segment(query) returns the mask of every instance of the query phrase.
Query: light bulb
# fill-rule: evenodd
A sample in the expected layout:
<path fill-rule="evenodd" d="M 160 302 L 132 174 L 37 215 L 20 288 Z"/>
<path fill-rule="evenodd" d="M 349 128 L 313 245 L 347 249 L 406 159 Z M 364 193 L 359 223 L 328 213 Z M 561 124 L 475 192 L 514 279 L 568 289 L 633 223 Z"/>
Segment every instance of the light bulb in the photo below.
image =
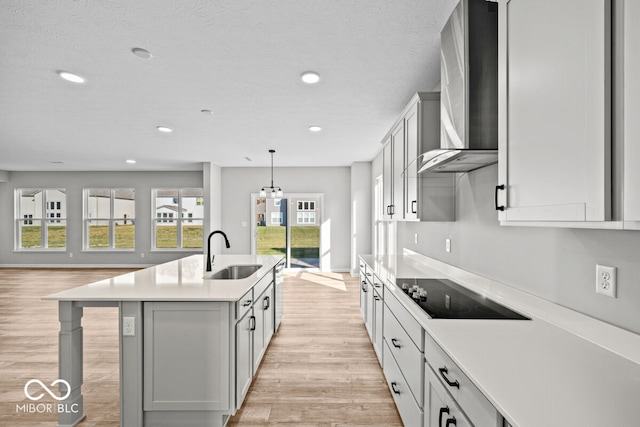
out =
<path fill-rule="evenodd" d="M 262 188 L 259 194 L 260 194 L 260 197 L 266 197 L 266 191 L 263 189 Z"/>
<path fill-rule="evenodd" d="M 276 197 L 280 198 L 284 195 L 283 194 L 282 190 L 279 189 L 276 193 Z"/>
<path fill-rule="evenodd" d="M 271 198 L 274 198 L 275 200 L 276 194 L 276 193 L 274 189 L 272 189 L 271 194 Z"/>

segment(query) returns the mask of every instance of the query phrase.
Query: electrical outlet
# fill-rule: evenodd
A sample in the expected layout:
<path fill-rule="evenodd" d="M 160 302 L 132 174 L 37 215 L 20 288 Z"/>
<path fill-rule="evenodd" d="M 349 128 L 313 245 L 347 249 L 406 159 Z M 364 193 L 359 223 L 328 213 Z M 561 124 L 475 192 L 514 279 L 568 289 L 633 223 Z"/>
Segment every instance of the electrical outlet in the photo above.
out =
<path fill-rule="evenodd" d="M 71 258 L 73 258 L 73 254 L 71 251 L 69 254 L 70 259 Z"/>
<path fill-rule="evenodd" d="M 446 252 L 451 252 L 451 240 L 452 239 L 448 238 L 446 239 L 445 240 L 445 248 Z"/>
<path fill-rule="evenodd" d="M 135 336 L 135 317 L 123 317 L 123 328 L 122 335 L 125 336 Z"/>
<path fill-rule="evenodd" d="M 415 233 L 414 236 L 414 244 L 416 244 L 417 246 L 418 242 L 418 233 Z"/>
<path fill-rule="evenodd" d="M 141 258 L 144 258 L 145 256 L 145 254 L 143 253 L 141 253 Z"/>
<path fill-rule="evenodd" d="M 616 298 L 616 290 L 617 286 L 616 277 L 616 267 L 597 265 L 596 268 L 596 292 L 600 294 L 614 298 Z"/>

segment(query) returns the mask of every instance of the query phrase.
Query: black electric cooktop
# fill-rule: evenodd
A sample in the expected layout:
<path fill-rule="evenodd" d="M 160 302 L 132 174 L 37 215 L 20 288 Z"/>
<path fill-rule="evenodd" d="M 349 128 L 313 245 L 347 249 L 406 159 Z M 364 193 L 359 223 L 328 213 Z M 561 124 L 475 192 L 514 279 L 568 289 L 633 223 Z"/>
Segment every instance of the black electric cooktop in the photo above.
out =
<path fill-rule="evenodd" d="M 530 320 L 529 318 L 519 314 L 477 293 L 446 279 L 428 279 L 400 278 L 396 280 L 396 285 L 411 297 L 432 319 L 497 319 Z"/>

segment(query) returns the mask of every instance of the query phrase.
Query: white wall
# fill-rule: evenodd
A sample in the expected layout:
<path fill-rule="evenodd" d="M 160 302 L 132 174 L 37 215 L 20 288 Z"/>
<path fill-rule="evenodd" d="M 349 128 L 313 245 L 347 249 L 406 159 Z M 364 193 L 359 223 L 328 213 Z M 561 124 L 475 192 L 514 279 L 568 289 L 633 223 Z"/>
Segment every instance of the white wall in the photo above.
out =
<path fill-rule="evenodd" d="M 283 188 L 285 198 L 288 193 L 324 193 L 323 222 L 323 232 L 330 228 L 330 248 L 322 248 L 329 252 L 321 255 L 325 259 L 330 258 L 330 265 L 322 267 L 337 271 L 350 271 L 350 167 L 318 167 L 316 168 L 274 168 L 274 184 Z M 229 237 L 231 249 L 222 249 L 222 253 L 243 254 L 250 253 L 251 249 L 251 210 L 251 193 L 258 193 L 261 187 L 270 183 L 270 168 L 222 168 L 222 229 Z"/>
<path fill-rule="evenodd" d="M 183 252 L 174 251 L 150 252 L 153 209 L 151 194 L 152 188 L 201 188 L 203 184 L 203 172 L 11 172 L 9 182 L 0 182 L 0 232 L 0 266 L 13 265 L 22 266 L 143 265 L 157 264 L 195 253 L 200 253 L 201 249 Z M 82 192 L 84 188 L 136 188 L 135 210 L 136 228 L 136 249 L 132 252 L 98 251 L 82 252 L 82 229 L 83 209 Z M 64 188 L 66 192 L 67 214 L 67 247 L 65 251 L 14 251 L 14 192 L 15 188 Z"/>
<path fill-rule="evenodd" d="M 359 270 L 358 255 L 371 252 L 372 209 L 371 162 L 357 162 L 352 164 L 351 169 L 351 274 L 355 276 L 359 275 Z"/>
<path fill-rule="evenodd" d="M 640 231 L 630 231 L 564 229 L 531 227 L 500 227 L 493 204 L 494 189 L 497 184 L 497 165 L 457 176 L 456 221 L 441 223 L 398 223 L 398 248 L 405 247 L 461 268 L 495 280 L 640 334 Z M 595 294 L 595 267 L 598 263 L 618 267 L 618 299 L 613 299 Z M 452 238 L 452 253 L 445 252 L 445 238 Z M 419 245 L 414 244 L 414 233 L 419 233 Z"/>

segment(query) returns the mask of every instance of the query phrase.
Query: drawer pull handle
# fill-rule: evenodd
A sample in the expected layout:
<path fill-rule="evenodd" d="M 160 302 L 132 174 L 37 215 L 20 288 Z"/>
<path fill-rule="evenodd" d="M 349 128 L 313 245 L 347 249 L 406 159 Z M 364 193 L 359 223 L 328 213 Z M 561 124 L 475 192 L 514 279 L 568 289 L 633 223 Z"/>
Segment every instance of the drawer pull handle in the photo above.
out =
<path fill-rule="evenodd" d="M 243 305 L 245 307 L 250 306 L 252 304 L 252 300 L 248 300 L 244 302 Z"/>
<path fill-rule="evenodd" d="M 503 211 L 505 210 L 505 206 L 503 205 L 499 206 L 498 203 L 498 191 L 501 190 L 505 190 L 506 186 L 503 184 L 495 186 L 494 201 L 495 210 L 499 211 Z"/>
<path fill-rule="evenodd" d="M 415 200 L 414 199 L 411 203 L 411 213 L 416 214 L 417 212 L 417 201 Z"/>
<path fill-rule="evenodd" d="M 268 310 L 270 307 L 270 298 L 269 296 L 265 296 L 263 300 L 263 310 Z"/>
<path fill-rule="evenodd" d="M 380 301 L 380 298 L 378 296 L 374 296 L 374 298 L 376 301 Z"/>
<path fill-rule="evenodd" d="M 456 426 L 456 421 L 455 417 L 454 417 L 447 419 L 445 426 L 445 427 L 449 427 L 451 425 Z"/>
<path fill-rule="evenodd" d="M 397 384 L 396 382 L 392 382 L 391 385 L 391 387 L 394 393 L 399 395 L 400 394 L 400 390 L 398 389 Z"/>
<path fill-rule="evenodd" d="M 398 340 L 394 338 L 392 338 L 391 341 L 394 347 L 399 348 L 401 348 L 401 346 L 402 345 L 398 344 Z"/>
<path fill-rule="evenodd" d="M 448 406 L 444 406 L 446 407 L 441 407 L 439 411 L 439 418 L 438 427 L 442 427 L 442 417 L 445 413 L 446 414 L 448 415 L 450 411 L 449 410 Z"/>
<path fill-rule="evenodd" d="M 452 381 L 445 375 L 448 374 L 448 369 L 445 367 L 439 368 L 439 370 L 442 377 L 449 386 L 452 387 L 460 388 L 460 383 L 456 380 Z"/>

